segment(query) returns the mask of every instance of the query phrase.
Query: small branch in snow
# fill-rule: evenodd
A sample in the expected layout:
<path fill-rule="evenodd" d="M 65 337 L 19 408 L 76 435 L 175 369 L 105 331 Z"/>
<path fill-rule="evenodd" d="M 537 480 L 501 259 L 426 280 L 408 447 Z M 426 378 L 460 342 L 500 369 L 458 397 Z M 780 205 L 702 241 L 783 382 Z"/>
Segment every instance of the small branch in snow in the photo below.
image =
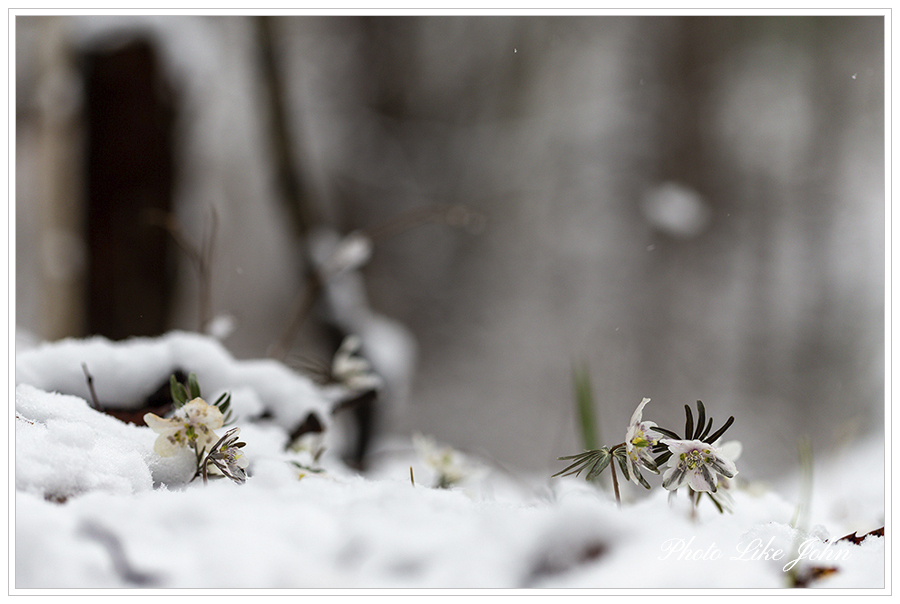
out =
<path fill-rule="evenodd" d="M 210 233 L 204 236 L 199 245 L 194 245 L 174 215 L 165 213 L 160 211 L 148 210 L 146 221 L 166 229 L 176 243 L 184 252 L 195 266 L 198 273 L 199 289 L 199 332 L 205 333 L 212 318 L 211 287 L 211 270 L 214 248 L 218 227 L 218 217 L 215 206 L 211 206 L 211 222 Z"/>
<path fill-rule="evenodd" d="M 19 414 L 18 411 L 15 414 L 15 419 L 23 421 L 31 425 L 35 425 L 35 422 L 31 420 L 27 419 Z"/>
<path fill-rule="evenodd" d="M 102 407 L 98 400 L 93 384 L 93 377 L 89 372 L 86 363 L 82 363 L 82 367 L 86 378 L 92 402 L 91 407 L 98 411 L 103 411 Z"/>

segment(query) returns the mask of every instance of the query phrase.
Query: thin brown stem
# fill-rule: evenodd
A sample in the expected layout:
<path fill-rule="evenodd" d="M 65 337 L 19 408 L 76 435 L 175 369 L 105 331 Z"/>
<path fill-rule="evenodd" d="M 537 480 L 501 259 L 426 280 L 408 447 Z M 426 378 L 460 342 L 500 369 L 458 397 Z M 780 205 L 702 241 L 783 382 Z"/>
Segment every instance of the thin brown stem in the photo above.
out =
<path fill-rule="evenodd" d="M 277 18 L 270 16 L 258 16 L 256 20 L 259 48 L 261 56 L 262 80 L 265 91 L 268 95 L 269 139 L 273 156 L 272 164 L 279 190 L 279 198 L 288 214 L 298 237 L 305 239 L 312 228 L 322 222 L 316 211 L 315 205 L 309 197 L 308 188 L 302 180 L 295 154 L 295 143 L 290 136 L 299 130 L 289 123 L 289 110 L 286 89 L 277 54 Z"/>
<path fill-rule="evenodd" d="M 611 470 L 615 496 L 618 508 L 621 509 L 621 503 L 618 482 L 615 466 L 614 460 L 610 464 L 610 468 Z"/>
<path fill-rule="evenodd" d="M 212 271 L 213 257 L 218 227 L 218 216 L 215 206 L 211 206 L 211 222 L 209 235 L 205 237 L 201 243 L 202 249 L 200 253 L 198 266 L 199 278 L 200 315 L 199 319 L 201 332 L 205 333 L 212 319 Z"/>
<path fill-rule="evenodd" d="M 625 446 L 624 442 L 614 446 L 609 449 L 610 453 L 613 458 L 610 462 L 610 469 L 612 473 L 612 478 L 617 505 L 621 510 L 621 502 L 615 465 L 615 451 L 620 448 Z"/>
<path fill-rule="evenodd" d="M 311 270 L 307 276 L 306 283 L 298 298 L 292 320 L 282 335 L 270 348 L 267 356 L 279 360 L 284 360 L 291 346 L 294 342 L 306 318 L 312 309 L 322 287 L 322 280 L 315 271 Z"/>
<path fill-rule="evenodd" d="M 166 229 L 179 248 L 186 254 L 197 270 L 199 291 L 199 331 L 204 333 L 212 317 L 211 290 L 211 269 L 215 241 L 219 221 L 214 205 L 211 210 L 212 218 L 211 233 L 203 239 L 199 246 L 192 243 L 182 226 L 174 216 L 157 210 L 149 210 L 145 218 L 148 222 Z"/>
<path fill-rule="evenodd" d="M 92 402 L 92 407 L 98 411 L 102 411 L 102 408 L 99 402 L 94 388 L 92 375 L 89 372 L 86 363 L 82 363 L 82 367 L 86 378 Z"/>

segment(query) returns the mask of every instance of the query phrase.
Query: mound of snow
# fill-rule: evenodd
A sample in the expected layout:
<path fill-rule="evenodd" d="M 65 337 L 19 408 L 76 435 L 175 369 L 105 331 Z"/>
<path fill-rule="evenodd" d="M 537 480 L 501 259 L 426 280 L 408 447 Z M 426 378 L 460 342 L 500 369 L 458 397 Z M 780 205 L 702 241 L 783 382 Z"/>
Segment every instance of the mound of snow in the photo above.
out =
<path fill-rule="evenodd" d="M 100 403 L 113 408 L 126 409 L 140 407 L 147 396 L 167 381 L 176 370 L 195 373 L 207 400 L 214 401 L 222 392 L 232 392 L 232 407 L 238 415 L 255 416 L 267 410 L 280 425 L 291 426 L 298 424 L 311 412 L 315 411 L 325 426 L 330 422 L 332 401 L 310 380 L 274 360 L 236 361 L 216 339 L 198 334 L 174 332 L 158 338 L 137 338 L 116 342 L 100 337 L 85 339 L 68 339 L 29 348 L 16 356 L 16 383 L 30 385 L 45 391 L 67 393 L 90 401 L 90 394 L 84 371 L 85 365 L 92 376 L 97 397 Z"/>
<path fill-rule="evenodd" d="M 16 440 L 16 490 L 39 494 L 49 499 L 63 500 L 74 495 L 97 490 L 123 495 L 151 489 L 153 484 L 149 463 L 155 436 L 151 431 L 127 424 L 91 409 L 83 399 L 72 396 L 44 392 L 27 385 L 21 385 L 16 388 L 15 436 Z"/>

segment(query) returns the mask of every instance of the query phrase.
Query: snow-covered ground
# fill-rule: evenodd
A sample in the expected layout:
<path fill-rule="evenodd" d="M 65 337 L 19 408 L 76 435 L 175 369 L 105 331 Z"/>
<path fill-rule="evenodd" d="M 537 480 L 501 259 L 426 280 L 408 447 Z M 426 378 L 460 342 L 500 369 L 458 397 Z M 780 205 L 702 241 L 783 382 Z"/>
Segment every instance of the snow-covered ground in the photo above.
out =
<path fill-rule="evenodd" d="M 464 478 L 450 489 L 433 488 L 438 476 L 427 458 L 428 440 L 413 436 L 383 442 L 373 456 L 374 467 L 363 477 L 341 464 L 338 453 L 345 437 L 329 410 L 340 395 L 273 361 L 236 361 L 214 340 L 194 334 L 173 333 L 161 338 L 112 343 L 103 339 L 71 340 L 22 348 L 16 358 L 14 587 L 18 590 L 34 588 L 509 588 L 785 588 L 791 575 L 784 567 L 800 557 L 793 570 L 801 577 L 811 577 L 815 566 L 837 569 L 809 582 L 811 588 L 885 588 L 885 537 L 869 536 L 859 544 L 837 539 L 855 531 L 864 534 L 885 525 L 883 440 L 879 437 L 816 462 L 810 508 L 794 530 L 791 525 L 803 496 L 798 476 L 771 485 L 735 480 L 735 513 L 721 515 L 705 500 L 693 519 L 683 493 L 671 505 L 657 478 L 650 494 L 631 484 L 623 485 L 623 506 L 618 510 L 610 492 L 578 478 L 516 475 L 479 460 L 453 453 Z M 207 401 L 229 391 L 249 466 L 245 484 L 222 480 L 188 482 L 194 469 L 192 454 L 162 458 L 153 449 L 158 435 L 147 426 L 130 425 L 92 408 L 83 363 L 93 377 L 97 399 L 106 406 L 135 407 L 177 368 L 195 372 Z M 286 449 L 291 428 L 312 412 L 324 424 L 324 454 L 315 460 L 309 450 Z"/>

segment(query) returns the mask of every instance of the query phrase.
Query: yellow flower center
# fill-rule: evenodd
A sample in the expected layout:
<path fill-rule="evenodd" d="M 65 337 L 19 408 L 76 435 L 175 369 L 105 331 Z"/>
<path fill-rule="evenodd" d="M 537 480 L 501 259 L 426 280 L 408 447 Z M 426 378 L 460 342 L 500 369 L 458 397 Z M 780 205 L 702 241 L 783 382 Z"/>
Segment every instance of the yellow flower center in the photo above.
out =
<path fill-rule="evenodd" d="M 709 455 L 703 456 L 699 450 L 693 448 L 688 454 L 682 453 L 679 457 L 681 464 L 685 466 L 690 470 L 695 470 L 701 465 L 708 463 L 711 459 Z M 709 449 L 705 449 L 703 453 L 710 453 Z"/>

